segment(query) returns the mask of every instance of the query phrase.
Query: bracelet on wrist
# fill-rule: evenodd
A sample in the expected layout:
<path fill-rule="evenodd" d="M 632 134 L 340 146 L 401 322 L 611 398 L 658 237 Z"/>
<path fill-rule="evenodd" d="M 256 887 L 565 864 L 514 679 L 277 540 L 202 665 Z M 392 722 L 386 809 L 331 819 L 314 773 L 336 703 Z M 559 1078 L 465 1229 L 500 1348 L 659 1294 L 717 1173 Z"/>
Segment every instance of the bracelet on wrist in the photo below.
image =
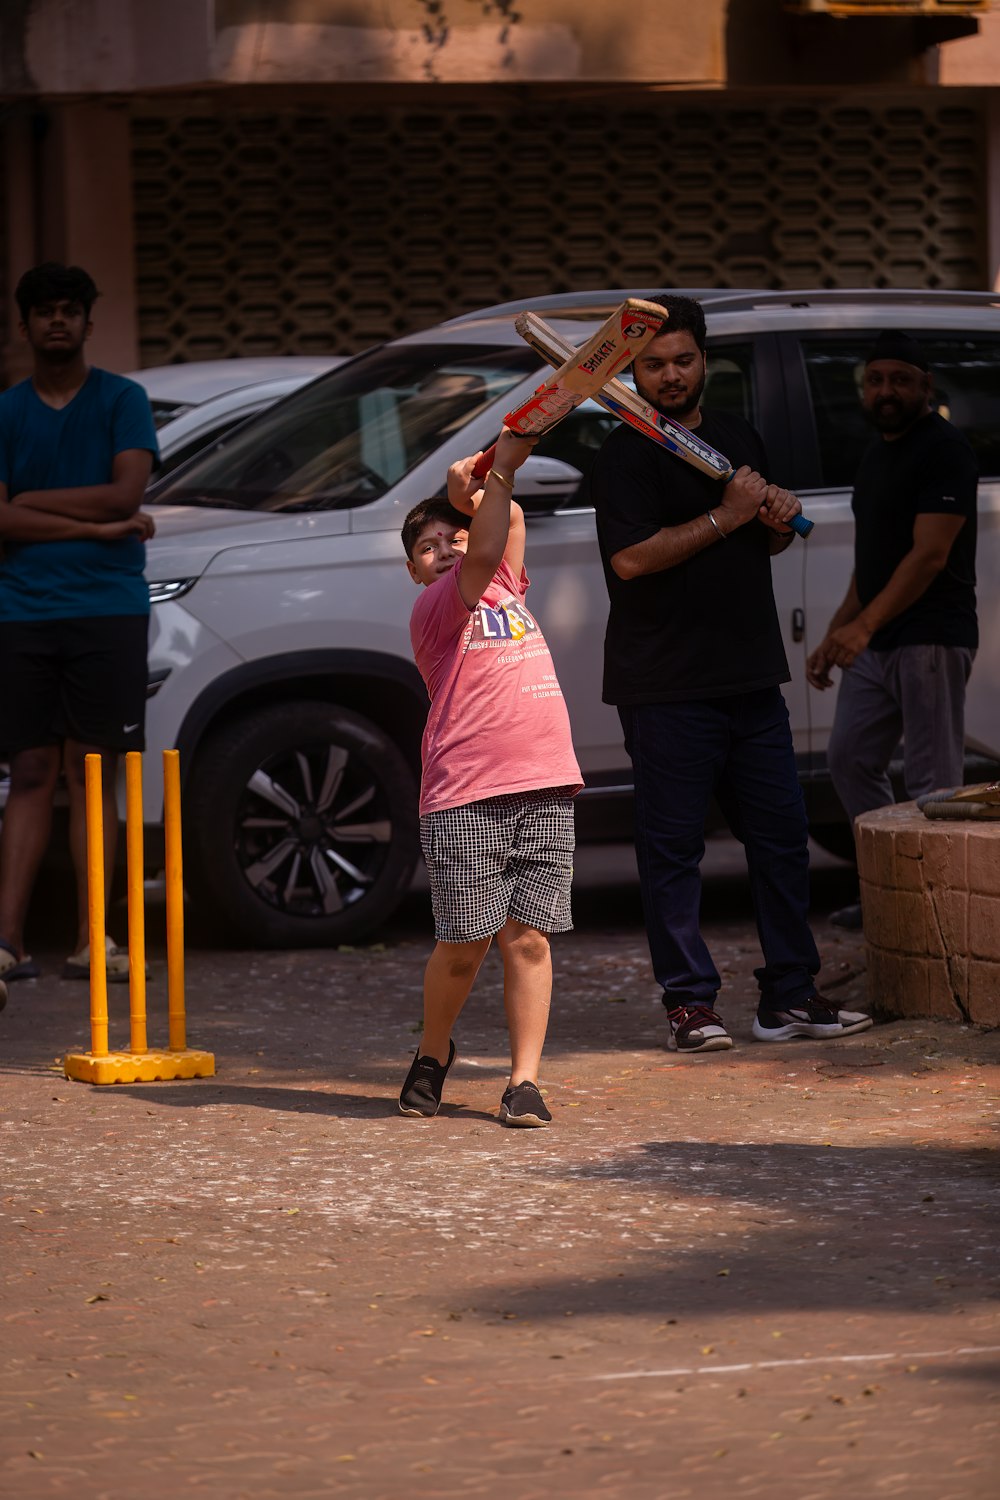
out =
<path fill-rule="evenodd" d="M 487 477 L 493 476 L 497 479 L 513 493 L 514 487 L 514 482 L 512 478 L 509 478 L 494 468 L 491 468 Z"/>
<path fill-rule="evenodd" d="M 727 534 L 722 530 L 711 511 L 706 512 L 707 517 L 717 533 L 722 540 L 727 540 Z"/>

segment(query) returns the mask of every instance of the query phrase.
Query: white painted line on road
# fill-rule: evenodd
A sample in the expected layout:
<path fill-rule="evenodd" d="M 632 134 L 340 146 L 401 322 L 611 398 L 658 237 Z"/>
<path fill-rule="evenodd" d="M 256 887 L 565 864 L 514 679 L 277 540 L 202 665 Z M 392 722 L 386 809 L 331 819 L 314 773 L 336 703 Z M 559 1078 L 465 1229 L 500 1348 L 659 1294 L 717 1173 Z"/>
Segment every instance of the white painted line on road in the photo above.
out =
<path fill-rule="evenodd" d="M 753 1362 L 735 1364 L 619 1372 L 588 1377 L 592 1380 L 607 1381 L 752 1372 L 774 1369 L 835 1364 L 922 1361 L 957 1358 L 1000 1353 L 999 1345 L 931 1351 L 899 1351 L 886 1353 L 835 1355 L 808 1358 Z"/>

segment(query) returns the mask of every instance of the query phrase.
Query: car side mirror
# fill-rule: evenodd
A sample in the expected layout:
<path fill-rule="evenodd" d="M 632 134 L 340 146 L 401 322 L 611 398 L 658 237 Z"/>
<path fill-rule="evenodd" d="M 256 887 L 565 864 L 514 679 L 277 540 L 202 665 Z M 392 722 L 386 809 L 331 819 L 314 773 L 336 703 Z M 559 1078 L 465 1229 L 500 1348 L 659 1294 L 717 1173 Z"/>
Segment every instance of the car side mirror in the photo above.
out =
<path fill-rule="evenodd" d="M 579 470 L 563 460 L 532 453 L 517 471 L 515 489 L 516 499 L 527 515 L 541 515 L 555 513 L 573 502 L 582 484 L 583 476 Z"/>

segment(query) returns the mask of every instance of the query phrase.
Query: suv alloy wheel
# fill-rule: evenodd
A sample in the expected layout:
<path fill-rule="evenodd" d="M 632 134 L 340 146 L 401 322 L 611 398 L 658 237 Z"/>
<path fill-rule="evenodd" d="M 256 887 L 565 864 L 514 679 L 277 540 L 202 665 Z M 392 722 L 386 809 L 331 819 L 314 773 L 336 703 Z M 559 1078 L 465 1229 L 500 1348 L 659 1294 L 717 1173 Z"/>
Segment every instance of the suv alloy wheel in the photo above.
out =
<path fill-rule="evenodd" d="M 405 760 L 383 731 L 359 714 L 314 700 L 274 704 L 223 726 L 200 751 L 185 798 L 188 885 L 201 920 L 222 926 L 228 935 L 254 946 L 310 946 L 356 940 L 381 925 L 409 887 L 418 854 L 416 786 Z"/>

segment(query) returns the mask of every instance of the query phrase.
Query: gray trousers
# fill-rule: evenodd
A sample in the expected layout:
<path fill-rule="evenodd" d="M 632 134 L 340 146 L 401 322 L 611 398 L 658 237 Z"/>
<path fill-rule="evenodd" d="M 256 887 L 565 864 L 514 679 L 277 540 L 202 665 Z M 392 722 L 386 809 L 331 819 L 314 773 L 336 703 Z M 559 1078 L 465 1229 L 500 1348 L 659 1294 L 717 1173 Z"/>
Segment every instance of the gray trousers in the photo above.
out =
<path fill-rule="evenodd" d="M 966 687 L 975 653 L 968 648 L 934 645 L 910 645 L 886 651 L 865 650 L 842 675 L 828 750 L 828 763 L 835 789 L 852 823 L 859 814 L 895 801 L 887 769 L 902 737 L 904 782 L 909 800 L 937 789 L 962 785 L 964 770 L 964 711 Z"/>

